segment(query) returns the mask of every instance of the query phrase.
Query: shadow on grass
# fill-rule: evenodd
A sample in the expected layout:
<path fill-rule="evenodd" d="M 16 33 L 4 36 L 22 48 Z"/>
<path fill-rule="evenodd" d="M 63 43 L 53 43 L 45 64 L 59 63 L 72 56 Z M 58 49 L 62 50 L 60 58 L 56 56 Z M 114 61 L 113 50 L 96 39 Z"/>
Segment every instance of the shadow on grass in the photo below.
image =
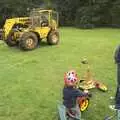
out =
<path fill-rule="evenodd" d="M 50 47 L 52 45 L 47 45 L 49 44 L 45 41 L 41 41 L 38 45 L 38 47 L 42 48 L 43 47 Z"/>
<path fill-rule="evenodd" d="M 5 50 L 3 50 L 4 52 L 7 51 L 11 52 L 9 51 L 14 52 L 27 52 L 32 51 L 46 47 L 47 48 L 53 46 L 51 45 L 47 45 L 49 44 L 45 41 L 40 41 L 42 42 L 38 43 L 38 45 L 35 49 L 31 50 L 25 50 L 21 49 L 18 45 L 13 47 L 10 47 L 4 43 L 0 44 L 5 47 L 1 48 Z"/>

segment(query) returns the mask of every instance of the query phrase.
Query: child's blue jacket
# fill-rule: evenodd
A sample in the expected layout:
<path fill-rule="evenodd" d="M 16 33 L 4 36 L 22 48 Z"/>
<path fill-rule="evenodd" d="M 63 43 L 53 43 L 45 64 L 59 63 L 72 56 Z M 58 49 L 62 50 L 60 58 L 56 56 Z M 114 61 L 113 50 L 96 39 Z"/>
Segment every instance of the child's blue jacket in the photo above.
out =
<path fill-rule="evenodd" d="M 78 97 L 87 96 L 87 94 L 83 92 L 78 89 L 71 87 L 64 87 L 63 92 L 63 103 L 67 108 L 71 108 L 75 107 L 76 103 L 77 96 Z"/>

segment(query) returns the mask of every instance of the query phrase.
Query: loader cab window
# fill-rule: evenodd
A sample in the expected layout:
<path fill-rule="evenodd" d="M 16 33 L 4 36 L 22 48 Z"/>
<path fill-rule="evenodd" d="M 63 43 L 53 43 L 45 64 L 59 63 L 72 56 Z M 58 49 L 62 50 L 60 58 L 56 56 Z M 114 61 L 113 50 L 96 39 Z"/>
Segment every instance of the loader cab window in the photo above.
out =
<path fill-rule="evenodd" d="M 48 26 L 48 19 L 45 15 L 41 15 L 41 17 L 40 21 L 41 27 L 45 27 Z"/>
<path fill-rule="evenodd" d="M 36 12 L 32 12 L 31 16 L 32 26 L 37 27 L 45 27 L 49 25 L 48 19 L 48 15 L 42 12 L 43 13 Z"/>
<path fill-rule="evenodd" d="M 58 26 L 58 13 L 53 11 L 51 15 L 51 21 L 50 21 L 52 29 L 56 29 Z"/>
<path fill-rule="evenodd" d="M 45 27 L 49 25 L 49 19 L 48 21 L 49 17 L 49 16 L 48 12 L 43 12 L 40 14 L 40 18 L 41 22 L 40 20 L 41 27 Z"/>

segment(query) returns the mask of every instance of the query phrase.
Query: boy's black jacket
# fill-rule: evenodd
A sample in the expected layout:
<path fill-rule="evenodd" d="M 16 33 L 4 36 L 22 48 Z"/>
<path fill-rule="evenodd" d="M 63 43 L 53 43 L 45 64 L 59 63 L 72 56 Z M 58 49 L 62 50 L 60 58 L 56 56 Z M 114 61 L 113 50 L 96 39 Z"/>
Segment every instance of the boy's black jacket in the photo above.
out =
<path fill-rule="evenodd" d="M 77 96 L 78 97 L 87 96 L 87 94 L 83 92 L 78 89 L 71 87 L 64 87 L 63 92 L 63 103 L 67 108 L 71 108 L 75 107 L 76 103 Z"/>

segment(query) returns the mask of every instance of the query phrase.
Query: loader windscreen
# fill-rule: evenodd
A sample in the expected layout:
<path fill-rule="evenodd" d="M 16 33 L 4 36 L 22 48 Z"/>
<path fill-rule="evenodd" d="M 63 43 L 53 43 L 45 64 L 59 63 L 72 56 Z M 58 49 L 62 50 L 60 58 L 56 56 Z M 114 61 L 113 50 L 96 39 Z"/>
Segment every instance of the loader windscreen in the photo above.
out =
<path fill-rule="evenodd" d="M 32 26 L 37 27 L 37 26 L 40 27 L 44 27 L 49 25 L 49 20 L 48 22 L 49 17 L 49 13 L 45 11 L 46 12 L 32 11 L 30 15 L 31 20 L 32 22 Z"/>

